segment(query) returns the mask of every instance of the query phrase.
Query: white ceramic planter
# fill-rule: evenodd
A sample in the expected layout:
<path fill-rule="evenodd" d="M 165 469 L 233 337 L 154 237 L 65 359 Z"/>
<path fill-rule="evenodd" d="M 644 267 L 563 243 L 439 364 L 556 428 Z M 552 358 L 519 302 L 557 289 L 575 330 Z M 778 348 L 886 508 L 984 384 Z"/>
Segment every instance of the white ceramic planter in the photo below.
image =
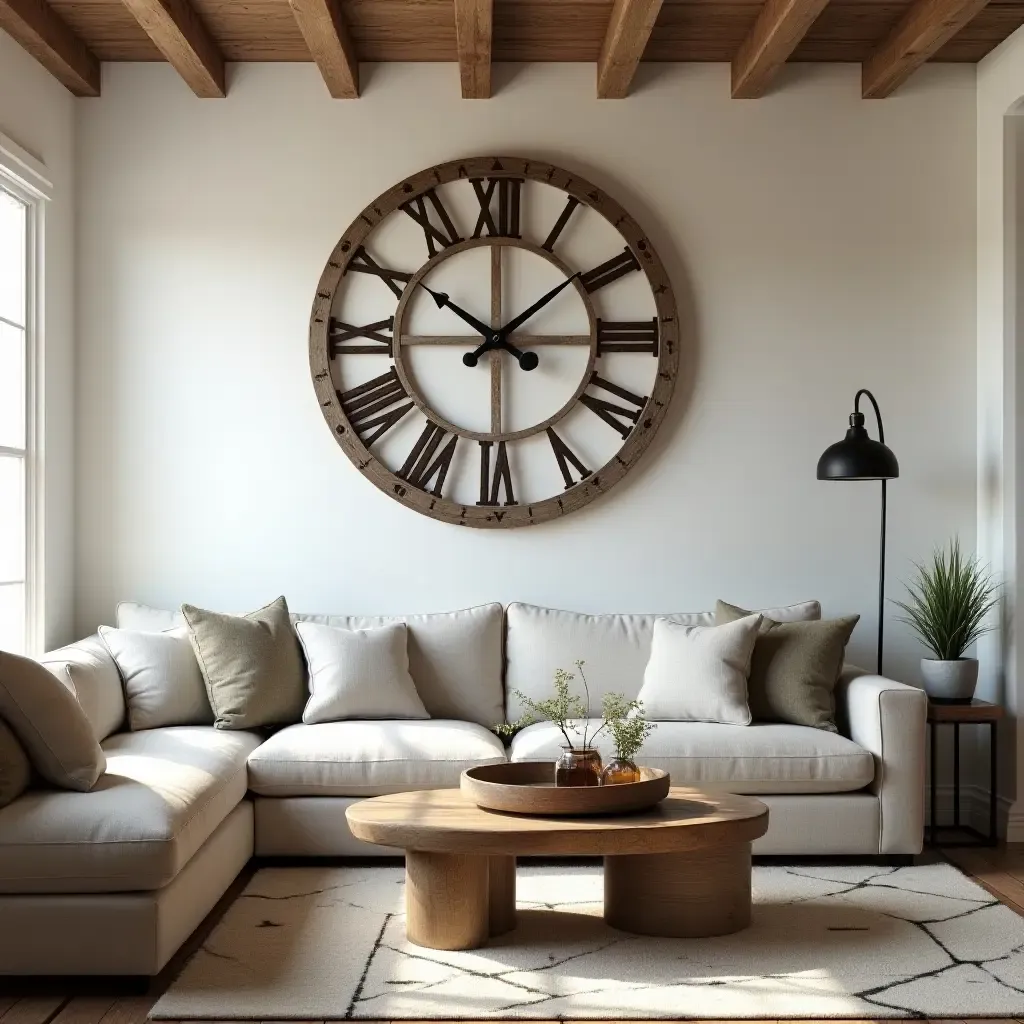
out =
<path fill-rule="evenodd" d="M 921 659 L 921 671 L 926 692 L 931 700 L 938 703 L 968 703 L 973 698 L 978 678 L 978 659 L 963 658 L 957 660 L 947 661 L 935 659 Z"/>

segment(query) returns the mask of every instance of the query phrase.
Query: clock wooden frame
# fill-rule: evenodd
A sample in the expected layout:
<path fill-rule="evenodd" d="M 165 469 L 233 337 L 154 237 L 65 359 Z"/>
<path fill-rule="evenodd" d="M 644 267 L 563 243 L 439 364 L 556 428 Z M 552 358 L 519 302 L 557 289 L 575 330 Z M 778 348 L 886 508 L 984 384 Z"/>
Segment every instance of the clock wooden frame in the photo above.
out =
<path fill-rule="evenodd" d="M 513 157 L 480 157 L 444 163 L 415 174 L 387 190 L 357 216 L 336 245 L 321 275 L 310 318 L 309 355 L 312 380 L 322 413 L 338 444 L 363 475 L 390 497 L 424 515 L 451 524 L 484 528 L 507 528 L 540 524 L 577 510 L 608 491 L 637 463 L 664 419 L 675 386 L 679 367 L 679 321 L 671 284 L 659 256 L 641 228 L 614 199 L 578 175 L 545 162 Z M 572 272 L 553 251 L 553 242 L 578 203 L 602 215 L 621 236 L 651 288 L 656 312 L 656 355 L 658 362 L 654 383 L 621 447 L 604 465 L 590 472 L 567 450 L 559 455 L 560 438 L 552 428 L 584 399 L 599 359 L 598 322 L 589 293 L 579 277 L 572 281 L 584 302 L 590 324 L 589 336 L 544 338 L 539 344 L 587 344 L 590 348 L 588 368 L 572 398 L 553 416 L 525 430 L 502 433 L 500 413 L 500 360 L 492 360 L 492 431 L 471 431 L 443 421 L 421 397 L 404 365 L 402 322 L 412 288 L 442 259 L 473 246 L 490 245 L 492 254 L 492 327 L 499 327 L 500 297 L 495 312 L 495 274 L 500 288 L 502 247 L 518 246 L 548 259 L 569 276 Z M 375 334 L 375 344 L 359 351 L 378 351 L 392 358 L 395 387 L 427 415 L 428 426 L 403 470 L 391 472 L 364 441 L 344 409 L 330 371 L 332 309 L 336 292 L 345 274 L 354 269 L 376 274 L 394 291 L 398 300 L 390 343 L 385 347 Z M 534 180 L 566 192 L 568 206 L 541 248 L 500 232 L 457 242 L 436 252 L 428 232 L 427 241 L 432 256 L 413 274 L 382 270 L 368 257 L 362 244 L 384 219 L 416 202 L 425 218 L 424 198 L 436 186 L 461 180 Z M 505 444 L 546 430 L 567 486 L 562 494 L 531 503 L 500 503 L 502 462 L 508 474 Z M 481 497 L 490 499 L 475 505 L 448 500 L 441 492 L 444 477 L 417 482 L 416 478 L 441 443 L 454 445 L 461 438 L 481 446 Z M 429 343 L 444 344 L 457 339 L 433 338 Z M 495 445 L 499 451 L 493 465 L 489 454 Z M 505 477 L 505 499 L 510 488 Z"/>

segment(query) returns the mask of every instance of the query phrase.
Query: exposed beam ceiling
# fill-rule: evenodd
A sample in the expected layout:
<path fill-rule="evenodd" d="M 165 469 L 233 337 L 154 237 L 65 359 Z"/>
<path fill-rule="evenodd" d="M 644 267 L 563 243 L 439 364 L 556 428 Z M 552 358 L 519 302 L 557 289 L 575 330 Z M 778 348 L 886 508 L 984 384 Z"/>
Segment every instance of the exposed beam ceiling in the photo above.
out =
<path fill-rule="evenodd" d="M 865 98 L 883 98 L 889 95 L 984 9 L 989 0 L 917 0 L 889 35 L 862 66 L 862 93 Z"/>
<path fill-rule="evenodd" d="M 359 93 L 359 75 L 356 51 L 338 0 L 288 0 L 301 34 L 333 98 L 342 99 L 358 98 Z"/>
<path fill-rule="evenodd" d="M 76 96 L 98 96 L 100 92 L 100 63 L 90 50 L 44 0 L 0 0 L 0 26 Z"/>
<path fill-rule="evenodd" d="M 493 0 L 454 0 L 456 35 L 462 97 L 466 99 L 480 99 L 489 98 L 491 94 L 491 63 L 493 20 Z"/>
<path fill-rule="evenodd" d="M 763 95 L 771 80 L 803 39 L 829 0 L 766 0 L 753 27 L 742 43 L 731 65 L 732 93 L 733 98 L 757 98 Z"/>
<path fill-rule="evenodd" d="M 204 98 L 221 98 L 225 96 L 224 60 L 219 48 L 187 0 L 123 0 L 126 7 L 167 60 L 177 71 L 197 96 Z"/>
<path fill-rule="evenodd" d="M 623 98 L 628 94 L 629 88 L 660 12 L 663 0 L 615 0 L 599 58 L 597 74 L 597 94 L 599 98 Z"/>

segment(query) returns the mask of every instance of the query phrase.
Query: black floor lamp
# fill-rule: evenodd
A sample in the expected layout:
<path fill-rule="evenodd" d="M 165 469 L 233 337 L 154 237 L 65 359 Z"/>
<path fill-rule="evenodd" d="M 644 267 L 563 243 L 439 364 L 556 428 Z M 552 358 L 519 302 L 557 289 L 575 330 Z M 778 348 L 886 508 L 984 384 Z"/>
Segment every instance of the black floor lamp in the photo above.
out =
<path fill-rule="evenodd" d="M 885 560 L 886 538 L 886 481 L 899 477 L 899 465 L 894 453 L 884 444 L 884 431 L 879 406 L 870 391 L 861 388 L 855 395 L 854 410 L 849 419 L 850 426 L 844 439 L 828 447 L 817 462 L 817 476 L 818 480 L 841 481 L 881 481 L 881 510 L 878 609 L 877 672 L 882 673 Z M 864 425 L 865 417 L 858 409 L 862 395 L 869 400 L 874 410 L 878 427 L 879 441 L 871 440 Z"/>

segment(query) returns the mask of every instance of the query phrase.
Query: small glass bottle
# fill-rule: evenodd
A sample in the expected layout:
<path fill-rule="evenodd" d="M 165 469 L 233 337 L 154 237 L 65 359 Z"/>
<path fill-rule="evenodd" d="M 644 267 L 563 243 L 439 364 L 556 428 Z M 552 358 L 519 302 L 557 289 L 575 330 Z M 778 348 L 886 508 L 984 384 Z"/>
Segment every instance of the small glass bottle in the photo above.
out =
<path fill-rule="evenodd" d="M 599 752 L 595 749 L 575 749 L 564 746 L 555 768 L 555 778 L 556 786 L 600 786 L 602 764 Z"/>
<path fill-rule="evenodd" d="M 641 782 L 641 772 L 634 762 L 623 758 L 616 758 L 603 768 L 601 775 L 601 785 L 608 785 L 636 783 Z"/>

